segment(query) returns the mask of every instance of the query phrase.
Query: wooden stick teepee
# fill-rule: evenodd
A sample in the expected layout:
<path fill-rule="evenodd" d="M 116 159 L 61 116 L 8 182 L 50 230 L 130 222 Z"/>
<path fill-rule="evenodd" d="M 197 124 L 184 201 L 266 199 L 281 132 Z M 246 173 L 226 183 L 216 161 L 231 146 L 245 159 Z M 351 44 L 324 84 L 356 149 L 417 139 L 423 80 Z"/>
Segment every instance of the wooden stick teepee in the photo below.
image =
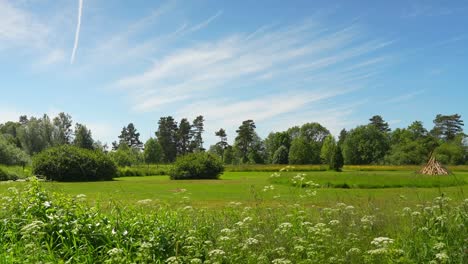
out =
<path fill-rule="evenodd" d="M 451 173 L 446 169 L 436 160 L 434 155 L 431 155 L 431 157 L 428 162 L 419 172 L 420 174 L 429 175 L 448 175 Z"/>

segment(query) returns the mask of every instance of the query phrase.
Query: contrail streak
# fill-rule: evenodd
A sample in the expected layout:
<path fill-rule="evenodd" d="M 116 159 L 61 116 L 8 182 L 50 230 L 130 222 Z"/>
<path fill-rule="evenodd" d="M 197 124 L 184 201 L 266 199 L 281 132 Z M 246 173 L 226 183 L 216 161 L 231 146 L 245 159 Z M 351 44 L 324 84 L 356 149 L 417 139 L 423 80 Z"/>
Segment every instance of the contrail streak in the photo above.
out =
<path fill-rule="evenodd" d="M 78 18 L 76 30 L 75 34 L 75 38 L 74 45 L 71 57 L 70 63 L 73 64 L 75 59 L 75 55 L 78 47 L 79 38 L 81 23 L 82 10 L 83 4 L 83 0 L 79 0 Z"/>

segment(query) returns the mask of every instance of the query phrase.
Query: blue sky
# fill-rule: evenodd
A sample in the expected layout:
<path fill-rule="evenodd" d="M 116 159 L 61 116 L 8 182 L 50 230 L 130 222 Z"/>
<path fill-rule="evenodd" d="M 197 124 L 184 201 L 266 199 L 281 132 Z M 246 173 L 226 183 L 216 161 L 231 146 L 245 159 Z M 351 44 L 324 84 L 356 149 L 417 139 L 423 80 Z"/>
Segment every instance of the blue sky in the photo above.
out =
<path fill-rule="evenodd" d="M 279 131 L 308 122 L 319 122 L 336 134 L 343 128 L 349 129 L 367 122 L 372 115 L 379 114 L 394 128 L 405 127 L 415 120 L 421 120 L 430 129 L 434 115 L 459 113 L 468 121 L 468 1 L 223 1 L 207 0 L 178 1 L 30 0 L 0 0 L 0 122 L 17 119 L 20 114 L 39 116 L 45 113 L 53 116 L 62 111 L 70 113 L 75 121 L 86 124 L 92 129 L 94 137 L 108 143 L 117 139 L 121 127 L 133 121 L 145 140 L 155 133 L 159 117 L 171 115 L 178 119 L 186 117 L 192 120 L 200 114 L 205 116 L 207 133 L 203 136 L 207 145 L 215 142 L 214 130 L 227 128 L 229 140 L 235 138 L 235 130 L 243 120 L 254 119 L 258 132 L 263 138 L 271 131 Z"/>

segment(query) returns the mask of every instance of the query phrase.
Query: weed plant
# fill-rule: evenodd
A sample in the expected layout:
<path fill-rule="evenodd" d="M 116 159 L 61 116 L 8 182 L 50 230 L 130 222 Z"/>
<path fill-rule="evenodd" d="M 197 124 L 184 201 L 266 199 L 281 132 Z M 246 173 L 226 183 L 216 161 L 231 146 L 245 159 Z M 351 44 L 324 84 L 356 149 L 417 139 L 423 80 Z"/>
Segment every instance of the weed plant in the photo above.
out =
<path fill-rule="evenodd" d="M 163 204 L 148 199 L 142 200 L 131 206 L 123 206 L 116 202 L 103 206 L 88 201 L 84 195 L 70 196 L 45 191 L 37 180 L 32 179 L 24 190 L 10 188 L 9 193 L 0 199 L 0 263 L 276 263 L 468 263 L 467 235 L 468 231 L 468 198 L 456 204 L 442 194 L 432 201 L 400 209 L 391 214 L 384 214 L 379 208 L 361 207 L 340 203 L 328 209 L 310 205 L 319 189 L 317 183 L 309 182 L 309 188 L 303 188 L 299 181 L 295 193 L 295 200 L 281 201 L 273 208 L 263 203 L 263 197 L 275 193 L 275 185 L 265 186 L 262 190 L 253 194 L 258 200 L 254 205 L 246 206 L 238 202 L 231 202 L 224 207 L 213 210 L 191 206 L 189 190 L 182 189 L 175 193 L 173 203 Z"/>

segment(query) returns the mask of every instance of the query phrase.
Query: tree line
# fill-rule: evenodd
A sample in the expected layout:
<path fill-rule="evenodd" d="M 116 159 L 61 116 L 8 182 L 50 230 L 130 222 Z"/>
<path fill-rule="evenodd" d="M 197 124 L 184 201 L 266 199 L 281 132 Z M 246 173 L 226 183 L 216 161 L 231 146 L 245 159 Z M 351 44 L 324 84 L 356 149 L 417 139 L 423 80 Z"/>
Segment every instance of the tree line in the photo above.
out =
<path fill-rule="evenodd" d="M 50 147 L 64 145 L 73 145 L 106 153 L 120 166 L 128 166 L 139 164 L 173 163 L 177 157 L 191 153 L 207 151 L 217 156 L 226 164 L 328 164 L 334 166 L 341 163 L 361 165 L 366 164 L 385 164 L 394 165 L 423 164 L 432 153 L 443 163 L 453 165 L 468 164 L 468 150 L 466 136 L 463 132 L 464 123 L 460 115 L 437 115 L 433 121 L 434 125 L 430 130 L 426 129 L 421 121 L 415 121 L 406 128 L 398 128 L 392 131 L 386 121 L 379 115 L 372 116 L 367 124 L 358 126 L 348 131 L 344 128 L 336 139 L 328 129 L 318 123 L 314 122 L 292 127 L 284 131 L 270 133 L 264 140 L 257 134 L 255 121 L 251 120 L 244 120 L 236 131 L 232 145 L 228 143 L 228 136 L 225 129 L 221 128 L 214 133 L 219 139 L 217 143 L 205 149 L 203 139 L 205 118 L 200 115 L 190 122 L 186 117 L 177 122 L 172 116 L 162 117 L 158 120 L 156 134 L 144 143 L 140 139 L 140 135 L 133 123 L 123 127 L 117 141 L 112 142 L 111 150 L 105 145 L 93 139 L 91 130 L 83 124 L 77 123 L 73 124 L 72 117 L 64 112 L 51 119 L 45 114 L 41 118 L 21 116 L 17 122 L 10 121 L 0 125 L 0 164 L 27 164 L 30 157 Z"/>

